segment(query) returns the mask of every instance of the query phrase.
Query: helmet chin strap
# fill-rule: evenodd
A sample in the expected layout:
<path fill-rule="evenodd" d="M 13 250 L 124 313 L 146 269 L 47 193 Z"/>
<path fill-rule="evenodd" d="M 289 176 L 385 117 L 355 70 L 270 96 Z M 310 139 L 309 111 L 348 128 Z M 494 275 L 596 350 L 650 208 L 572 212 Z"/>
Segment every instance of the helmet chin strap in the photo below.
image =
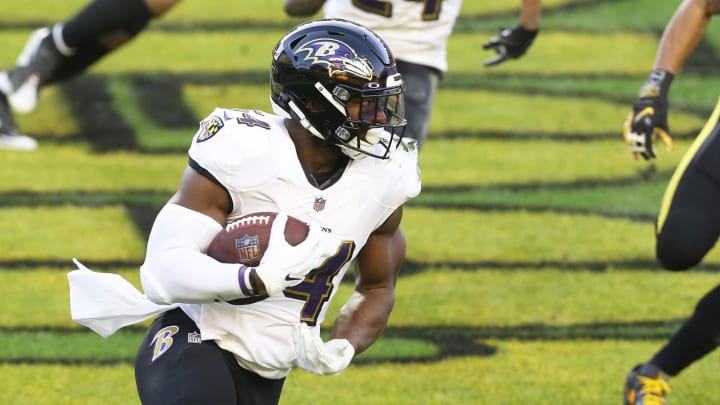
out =
<path fill-rule="evenodd" d="M 364 153 L 354 149 L 352 149 L 344 145 L 339 145 L 340 148 L 343 154 L 344 154 L 353 160 L 361 160 L 367 157 L 368 155 Z"/>
<path fill-rule="evenodd" d="M 379 142 L 384 139 L 389 140 L 393 136 L 383 128 L 370 128 L 366 133 L 365 140 L 368 144 L 373 145 L 377 144 Z"/>
<path fill-rule="evenodd" d="M 330 91 L 325 88 L 319 81 L 314 84 L 315 89 L 329 102 L 343 115 L 347 118 L 347 113 L 344 105 L 336 100 L 332 95 Z"/>
<path fill-rule="evenodd" d="M 288 101 L 288 105 L 297 118 L 301 125 L 313 135 L 319 138 L 324 140 L 324 138 L 321 134 L 310 122 L 305 115 L 293 100 Z M 271 99 L 271 106 L 274 113 L 285 118 L 292 119 L 291 114 Z"/>
<path fill-rule="evenodd" d="M 383 140 L 387 142 L 391 141 L 392 136 L 389 132 L 382 128 L 371 128 L 366 132 L 365 139 L 360 141 L 358 147 L 361 151 L 350 148 L 344 145 L 339 145 L 344 154 L 354 160 L 359 160 L 367 157 L 368 153 L 373 154 L 373 150 L 376 144 Z"/>
<path fill-rule="evenodd" d="M 290 100 L 288 104 L 290 108 L 297 117 L 302 126 L 312 134 L 317 137 L 324 140 L 324 138 L 320 132 L 314 127 L 294 101 Z"/>
<path fill-rule="evenodd" d="M 274 101 L 272 97 L 270 97 L 271 108 L 276 115 L 289 119 L 292 119 L 291 115 L 284 109 Z"/>

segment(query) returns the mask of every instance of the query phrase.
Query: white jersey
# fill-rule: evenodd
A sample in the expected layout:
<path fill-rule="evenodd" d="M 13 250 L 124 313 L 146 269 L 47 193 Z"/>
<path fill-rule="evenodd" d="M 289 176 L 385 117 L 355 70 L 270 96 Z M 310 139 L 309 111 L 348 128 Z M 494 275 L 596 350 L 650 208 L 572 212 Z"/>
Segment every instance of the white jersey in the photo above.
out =
<path fill-rule="evenodd" d="M 402 204 L 419 193 L 420 185 L 416 150 L 409 151 L 401 145 L 387 160 L 371 158 L 350 161 L 341 178 L 333 185 L 323 190 L 313 187 L 306 177 L 281 116 L 258 111 L 218 109 L 204 120 L 189 149 L 192 167 L 221 184 L 229 193 L 233 206 L 228 221 L 247 213 L 263 211 L 282 211 L 302 220 L 310 220 L 337 239 L 340 246 L 338 254 L 328 261 L 326 267 L 299 285 L 285 290 L 282 294 L 254 302 L 250 299 L 229 303 L 181 304 L 181 308 L 198 324 L 203 340 L 215 340 L 220 347 L 233 353 L 241 365 L 267 378 L 282 378 L 288 374 L 295 361 L 292 330 L 302 321 L 315 328 L 318 334 L 329 304 L 350 264 L 365 244 L 370 234 L 379 226 Z"/>
<path fill-rule="evenodd" d="M 378 33 L 386 42 L 397 60 L 433 67 L 442 71 L 447 71 L 447 42 L 460 11 L 463 0 L 425 1 L 391 0 L 384 1 L 366 0 L 326 0 L 323 7 L 324 17 L 329 18 L 341 18 L 359 23 Z"/>

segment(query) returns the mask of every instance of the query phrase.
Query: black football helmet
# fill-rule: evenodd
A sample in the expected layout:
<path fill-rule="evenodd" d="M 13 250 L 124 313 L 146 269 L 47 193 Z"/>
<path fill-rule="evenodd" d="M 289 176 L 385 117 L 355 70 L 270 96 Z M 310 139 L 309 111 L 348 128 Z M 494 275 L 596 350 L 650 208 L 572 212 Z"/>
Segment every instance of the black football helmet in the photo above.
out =
<path fill-rule="evenodd" d="M 291 30 L 279 41 L 274 50 L 271 72 L 271 100 L 276 111 L 297 120 L 312 134 L 340 147 L 345 154 L 354 159 L 370 156 L 382 159 L 388 159 L 392 146 L 397 147 L 403 137 L 406 121 L 404 117 L 404 83 L 396 67 L 395 61 L 387 46 L 378 35 L 363 26 L 342 19 L 325 19 L 302 24 Z M 359 111 L 348 112 L 347 104 L 351 101 L 360 107 Z"/>

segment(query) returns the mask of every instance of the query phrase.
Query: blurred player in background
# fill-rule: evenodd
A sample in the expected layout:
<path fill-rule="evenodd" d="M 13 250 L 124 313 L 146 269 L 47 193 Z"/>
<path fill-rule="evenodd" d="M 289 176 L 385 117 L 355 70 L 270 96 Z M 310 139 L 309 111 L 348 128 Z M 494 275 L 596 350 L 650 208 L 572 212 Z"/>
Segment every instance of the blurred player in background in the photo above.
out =
<path fill-rule="evenodd" d="M 697 265 L 715 244 L 720 234 L 720 102 L 709 120 L 677 167 L 667 188 L 656 224 L 656 255 L 663 267 L 672 270 L 685 270 Z M 720 0 L 683 0 L 663 32 L 652 71 L 642 88 L 625 125 L 624 136 L 634 156 L 649 160 L 657 157 L 653 142 L 659 139 L 669 148 L 673 147 L 668 122 L 668 92 L 672 80 L 703 37 L 707 26 L 713 15 L 720 12 Z M 714 350 L 720 340 L 720 286 L 716 286 L 698 302 L 693 314 L 659 351 L 648 361 L 633 368 L 627 377 L 624 392 L 624 404 L 664 404 L 666 395 L 670 390 L 668 380 L 670 376 L 675 376 L 691 364 Z"/>
<path fill-rule="evenodd" d="M 406 83 L 406 113 L 408 124 L 406 135 L 416 140 L 420 149 L 427 138 L 433 104 L 438 84 L 447 68 L 447 43 L 461 8 L 462 0 L 418 1 L 396 0 L 383 1 L 369 0 L 284 0 L 284 8 L 287 14 L 293 16 L 311 16 L 321 8 L 326 18 L 341 18 L 361 23 L 379 34 L 388 44 L 396 57 L 399 70 Z M 520 23 L 512 28 L 502 29 L 500 34 L 486 41 L 482 47 L 496 51 L 496 56 L 485 61 L 485 66 L 494 66 L 507 60 L 521 57 L 531 45 L 539 30 L 541 5 L 539 0 L 522 0 Z"/>
<path fill-rule="evenodd" d="M 25 47 L 18 58 L 14 68 L 0 72 L 0 148 L 22 150 L 33 150 L 37 148 L 37 143 L 33 138 L 19 134 L 12 112 L 28 113 L 35 109 L 40 89 L 45 85 L 64 80 L 82 72 L 106 55 L 129 41 L 146 28 L 150 20 L 161 15 L 178 3 L 181 0 L 95 0 L 65 22 L 35 30 L 30 36 Z"/>

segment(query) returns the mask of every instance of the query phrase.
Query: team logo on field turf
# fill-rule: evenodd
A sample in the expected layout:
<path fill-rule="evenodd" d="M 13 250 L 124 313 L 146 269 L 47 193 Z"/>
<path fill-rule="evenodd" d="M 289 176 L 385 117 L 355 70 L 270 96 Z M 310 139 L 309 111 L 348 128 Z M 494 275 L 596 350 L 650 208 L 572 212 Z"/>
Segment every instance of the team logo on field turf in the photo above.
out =
<path fill-rule="evenodd" d="M 249 265 L 258 259 L 260 256 L 259 240 L 258 236 L 253 236 L 245 235 L 241 238 L 235 240 L 236 247 L 237 251 L 237 255 L 241 264 Z"/>
<path fill-rule="evenodd" d="M 200 126 L 197 137 L 197 142 L 202 142 L 212 137 L 223 128 L 224 124 L 221 118 L 215 116 L 211 116 L 201 121 Z"/>

